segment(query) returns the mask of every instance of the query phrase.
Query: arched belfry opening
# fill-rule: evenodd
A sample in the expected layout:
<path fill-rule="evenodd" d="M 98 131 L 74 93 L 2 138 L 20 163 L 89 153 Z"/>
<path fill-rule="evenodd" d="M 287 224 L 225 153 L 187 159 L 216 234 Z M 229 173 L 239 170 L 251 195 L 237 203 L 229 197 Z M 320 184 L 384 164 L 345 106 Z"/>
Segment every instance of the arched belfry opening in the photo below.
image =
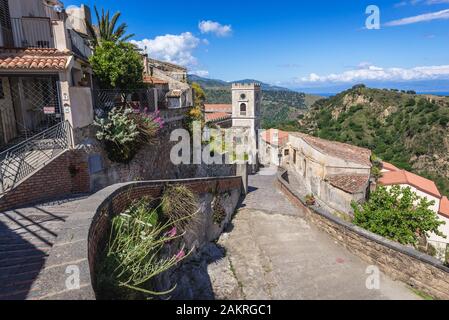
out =
<path fill-rule="evenodd" d="M 247 114 L 247 107 L 246 103 L 241 103 L 240 106 L 240 115 L 242 116 L 246 116 Z"/>

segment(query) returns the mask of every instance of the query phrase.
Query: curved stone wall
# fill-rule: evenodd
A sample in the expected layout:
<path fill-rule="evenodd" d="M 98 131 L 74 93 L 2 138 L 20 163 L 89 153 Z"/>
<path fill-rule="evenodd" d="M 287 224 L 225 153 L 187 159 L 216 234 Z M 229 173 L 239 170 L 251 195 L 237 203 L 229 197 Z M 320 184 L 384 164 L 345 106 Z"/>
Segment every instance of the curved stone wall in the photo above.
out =
<path fill-rule="evenodd" d="M 396 280 L 403 281 L 414 288 L 430 295 L 438 299 L 449 299 L 449 268 L 443 265 L 441 261 L 420 252 L 414 249 L 389 240 L 352 224 L 342 220 L 320 208 L 307 206 L 304 199 L 292 189 L 288 182 L 283 177 L 283 172 L 278 174 L 278 187 L 288 196 L 291 201 L 305 210 L 307 219 L 331 236 L 342 245 L 368 263 L 376 265 L 386 274 Z"/>
<path fill-rule="evenodd" d="M 187 232 L 185 239 L 188 247 L 194 245 L 197 249 L 207 242 L 215 240 L 221 233 L 237 207 L 242 191 L 242 176 L 207 178 L 176 180 L 166 180 L 117 184 L 106 188 L 93 195 L 80 203 L 78 212 L 72 214 L 65 224 L 52 250 L 48 261 L 55 267 L 44 269 L 34 287 L 33 294 L 28 299 L 39 299 L 88 300 L 95 299 L 95 272 L 99 256 L 105 246 L 112 218 L 123 211 L 131 202 L 145 196 L 160 197 L 165 186 L 172 184 L 179 184 L 186 185 L 199 196 L 201 221 L 191 233 Z M 213 224 L 212 201 L 220 196 L 226 212 L 226 216 L 220 225 Z"/>

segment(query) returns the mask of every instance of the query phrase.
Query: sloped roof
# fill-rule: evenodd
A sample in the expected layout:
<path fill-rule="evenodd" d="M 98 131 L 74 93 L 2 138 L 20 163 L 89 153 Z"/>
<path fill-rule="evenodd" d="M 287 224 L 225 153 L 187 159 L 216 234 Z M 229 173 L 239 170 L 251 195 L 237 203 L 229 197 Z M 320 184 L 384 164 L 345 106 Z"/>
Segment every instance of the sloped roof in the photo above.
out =
<path fill-rule="evenodd" d="M 285 145 L 288 141 L 288 137 L 289 133 L 284 131 L 274 129 L 271 129 L 264 131 L 261 136 L 262 140 L 270 144 L 275 144 L 274 138 L 275 138 L 276 132 L 278 136 L 278 140 L 276 143 L 277 145 L 281 146 Z"/>
<path fill-rule="evenodd" d="M 209 113 L 205 114 L 205 121 L 208 122 L 212 122 L 224 120 L 231 119 L 232 116 L 230 114 L 222 112 L 217 112 L 215 113 Z"/>
<path fill-rule="evenodd" d="M 348 161 L 354 162 L 362 165 L 371 167 L 372 166 L 370 158 L 371 158 L 371 150 L 364 148 L 359 147 L 344 143 L 333 141 L 326 140 L 301 133 L 295 132 L 288 133 L 293 136 L 298 137 L 302 139 L 308 144 L 319 151 L 325 154 Z"/>
<path fill-rule="evenodd" d="M 389 171 L 399 171 L 401 170 L 392 164 L 384 161 L 383 163 L 382 161 L 382 168 Z"/>
<path fill-rule="evenodd" d="M 151 58 L 148 58 L 148 62 L 151 64 L 159 65 L 163 65 L 185 72 L 187 71 L 187 68 L 184 67 L 170 62 L 159 60 Z"/>
<path fill-rule="evenodd" d="M 439 213 L 443 216 L 447 218 L 449 218 L 449 199 L 445 196 L 441 199 L 440 204 Z"/>
<path fill-rule="evenodd" d="M 346 192 L 352 194 L 361 192 L 365 191 L 366 187 L 367 187 L 370 176 L 368 175 L 347 175 L 341 174 L 343 175 L 331 175 L 327 176 L 325 180 L 329 182 L 333 186 Z"/>
<path fill-rule="evenodd" d="M 160 79 L 156 77 L 150 76 L 146 76 L 143 78 L 143 82 L 147 84 L 161 84 L 163 85 L 168 84 L 168 81 Z"/>
<path fill-rule="evenodd" d="M 173 89 L 175 90 L 170 90 L 166 95 L 166 97 L 171 98 L 178 98 L 182 96 L 183 91 L 178 89 Z"/>
<path fill-rule="evenodd" d="M 385 186 L 403 184 L 412 186 L 421 191 L 441 199 L 441 195 L 435 183 L 430 180 L 410 172 L 404 170 L 395 171 L 385 172 L 379 180 L 378 183 Z"/>
<path fill-rule="evenodd" d="M 23 70 L 46 71 L 57 71 L 66 69 L 68 60 L 71 54 L 67 52 L 58 51 L 57 49 L 47 48 L 30 48 L 26 49 L 0 49 L 0 70 Z"/>
<path fill-rule="evenodd" d="M 221 112 L 232 113 L 232 105 L 230 104 L 205 104 L 204 107 L 205 112 Z"/>

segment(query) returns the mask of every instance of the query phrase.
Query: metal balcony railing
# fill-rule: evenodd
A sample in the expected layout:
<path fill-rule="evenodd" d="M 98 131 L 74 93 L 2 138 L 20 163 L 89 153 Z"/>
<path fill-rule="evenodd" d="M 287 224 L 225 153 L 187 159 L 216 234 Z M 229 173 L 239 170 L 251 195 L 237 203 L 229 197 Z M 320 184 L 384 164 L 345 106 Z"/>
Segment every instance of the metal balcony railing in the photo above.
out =
<path fill-rule="evenodd" d="M 46 165 L 52 160 L 66 150 L 73 147 L 72 136 L 72 131 L 69 122 L 65 121 L 58 124 L 16 145 L 0 154 L 0 196 L 3 195 L 14 188 L 20 183 Z"/>
<path fill-rule="evenodd" d="M 21 18 L 11 18 L 11 26 L 12 40 L 10 37 L 9 41 L 13 40 L 13 43 L 6 43 L 10 46 L 13 46 L 19 48 L 55 48 L 55 41 L 50 17 L 23 17 Z"/>
<path fill-rule="evenodd" d="M 84 38 L 78 34 L 75 30 L 71 29 L 69 29 L 70 38 L 71 38 L 72 47 L 72 51 L 83 58 L 87 59 L 91 56 L 93 52 L 88 43 L 87 39 Z"/>

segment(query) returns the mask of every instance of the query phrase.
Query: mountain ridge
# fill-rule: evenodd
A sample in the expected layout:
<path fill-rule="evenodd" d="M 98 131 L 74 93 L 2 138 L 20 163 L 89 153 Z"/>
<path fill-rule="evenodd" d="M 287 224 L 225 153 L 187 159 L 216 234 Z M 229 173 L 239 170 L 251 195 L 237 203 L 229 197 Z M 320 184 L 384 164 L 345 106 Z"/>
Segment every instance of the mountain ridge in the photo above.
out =
<path fill-rule="evenodd" d="M 397 90 L 375 89 L 359 85 L 327 99 L 315 102 L 299 121 L 299 131 L 326 139 L 348 143 L 370 149 L 383 160 L 390 162 L 400 168 L 414 172 L 435 181 L 443 194 L 449 195 L 449 97 L 445 97 L 429 95 L 419 95 L 412 92 L 401 92 Z"/>
<path fill-rule="evenodd" d="M 264 91 L 293 91 L 288 88 L 277 86 L 266 83 L 253 79 L 245 79 L 227 82 L 223 80 L 207 78 L 195 75 L 189 74 L 188 77 L 189 81 L 198 83 L 204 88 L 224 88 L 231 87 L 232 84 L 237 83 L 259 83 Z"/>

